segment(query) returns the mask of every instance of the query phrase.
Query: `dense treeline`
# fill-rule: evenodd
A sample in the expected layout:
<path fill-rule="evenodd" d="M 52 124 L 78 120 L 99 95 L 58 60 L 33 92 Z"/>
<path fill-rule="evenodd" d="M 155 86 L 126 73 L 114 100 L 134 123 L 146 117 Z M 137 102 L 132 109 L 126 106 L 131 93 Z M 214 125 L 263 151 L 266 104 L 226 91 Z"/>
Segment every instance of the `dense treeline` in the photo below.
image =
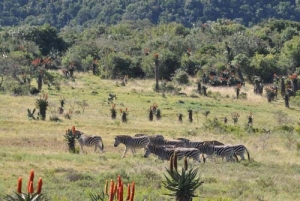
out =
<path fill-rule="evenodd" d="M 63 71 L 65 76 L 72 75 L 75 70 L 83 72 L 92 71 L 95 76 L 112 79 L 121 78 L 125 76 L 132 78 L 155 78 L 155 54 L 158 58 L 159 80 L 188 82 L 187 75 L 194 76 L 201 79 L 203 75 L 213 71 L 219 74 L 228 69 L 233 67 L 243 74 L 245 79 L 251 82 L 254 76 L 258 76 L 266 82 L 272 83 L 275 74 L 286 76 L 295 73 L 299 74 L 300 58 L 300 23 L 292 21 L 270 19 L 264 22 L 248 28 L 234 21 L 222 18 L 215 21 L 208 22 L 199 27 L 193 27 L 189 28 L 177 23 L 154 25 L 147 20 L 131 21 L 124 23 L 109 26 L 104 24 L 96 25 L 84 29 L 80 26 L 71 27 L 67 26 L 59 31 L 54 27 L 47 24 L 40 26 L 32 26 L 26 25 L 14 27 L 0 27 L 0 89 L 5 90 L 15 90 L 14 87 L 19 88 L 21 84 L 33 79 L 38 79 L 40 89 L 42 82 L 53 84 L 58 81 L 46 69 L 58 69 Z"/>
<path fill-rule="evenodd" d="M 93 24 L 103 23 L 107 25 L 117 24 L 121 21 L 147 19 L 154 24 L 176 22 L 188 27 L 197 26 L 208 21 L 214 21 L 220 18 L 225 18 L 238 21 L 246 26 L 259 23 L 263 19 L 271 18 L 300 21 L 300 0 L 290 1 L 266 0 L 262 1 L 258 0 L 230 0 L 226 1 L 214 0 L 150 0 L 146 1 L 132 0 L 91 0 L 87 1 L 83 0 L 30 0 L 26 1 L 12 0 L 2 0 L 0 3 L 0 25 L 7 26 L 27 24 L 34 25 L 42 25 L 47 23 L 54 27 L 61 28 L 67 25 L 79 25 L 90 26 Z"/>

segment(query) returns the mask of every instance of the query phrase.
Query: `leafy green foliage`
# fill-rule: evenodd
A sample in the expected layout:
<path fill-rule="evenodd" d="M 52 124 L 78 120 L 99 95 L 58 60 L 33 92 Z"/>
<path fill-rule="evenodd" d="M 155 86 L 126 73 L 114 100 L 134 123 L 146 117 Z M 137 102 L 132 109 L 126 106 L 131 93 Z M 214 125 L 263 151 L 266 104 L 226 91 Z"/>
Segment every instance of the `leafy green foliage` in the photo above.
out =
<path fill-rule="evenodd" d="M 263 2 L 257 0 L 249 2 L 245 0 L 239 1 L 200 1 L 196 0 L 186 1 L 170 0 L 141 2 L 137 0 L 134 0 L 127 3 L 118 1 L 108 1 L 101 4 L 96 0 L 92 0 L 88 2 L 81 0 L 78 1 L 72 0 L 61 3 L 54 1 L 47 2 L 30 0 L 25 2 L 3 0 L 1 4 L 3 8 L 0 17 L 0 25 L 5 26 L 18 25 L 22 23 L 35 25 L 39 25 L 47 23 L 52 24 L 59 28 L 65 27 L 67 25 L 76 26 L 74 25 L 86 26 L 102 22 L 109 25 L 116 24 L 122 20 L 127 20 L 136 21 L 146 19 L 154 24 L 163 23 L 178 22 L 190 27 L 202 21 L 202 22 L 224 18 L 228 18 L 247 25 L 260 22 L 262 19 L 279 18 L 299 21 L 299 2 L 281 1 L 277 0 L 273 1 L 268 0 Z M 237 29 L 233 26 L 231 29 L 220 27 L 217 31 L 223 34 L 228 34 L 232 30 Z M 175 32 L 180 35 L 184 36 L 189 32 L 182 27 L 178 27 Z"/>

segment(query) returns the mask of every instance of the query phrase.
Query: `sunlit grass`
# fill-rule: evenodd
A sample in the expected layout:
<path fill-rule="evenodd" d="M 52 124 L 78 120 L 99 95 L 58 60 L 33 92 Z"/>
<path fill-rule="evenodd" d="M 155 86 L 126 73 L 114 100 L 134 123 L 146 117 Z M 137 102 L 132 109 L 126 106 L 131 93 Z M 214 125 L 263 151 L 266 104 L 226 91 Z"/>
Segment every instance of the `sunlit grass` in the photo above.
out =
<path fill-rule="evenodd" d="M 215 162 L 208 160 L 206 164 L 190 164 L 200 167 L 200 175 L 205 183 L 195 192 L 201 197 L 192 200 L 295 200 L 300 197 L 297 186 L 300 181 L 300 169 L 299 152 L 296 145 L 299 140 L 299 134 L 294 131 L 292 135 L 278 129 L 278 122 L 273 116 L 274 112 L 282 111 L 288 115 L 290 126 L 297 127 L 299 108 L 286 109 L 281 99 L 273 103 L 268 103 L 266 97 L 253 94 L 251 86 L 247 84 L 242 91 L 247 93 L 247 99 L 234 99 L 235 93 L 233 88 L 208 88 L 212 92 L 212 97 L 189 97 L 196 88 L 196 84 L 182 88 L 188 96 L 179 96 L 167 93 L 165 97 L 161 94 L 153 92 L 154 80 L 135 80 L 129 79 L 127 86 L 121 86 L 118 80 L 102 80 L 95 76 L 81 74 L 77 74 L 74 82 L 70 80 L 61 83 L 61 91 L 49 90 L 45 87 L 43 92 L 49 94 L 49 105 L 46 121 L 27 120 L 27 109 L 34 109 L 37 96 L 14 97 L 8 94 L 1 94 L 0 115 L 0 160 L 0 197 L 10 194 L 16 190 L 16 184 L 19 176 L 26 178 L 30 170 L 34 168 L 37 175 L 43 177 L 44 185 L 44 192 L 50 200 L 58 201 L 81 200 L 88 200 L 88 192 L 96 193 L 103 189 L 105 180 L 116 179 L 119 173 L 126 182 L 136 181 L 136 200 L 173 200 L 164 194 L 168 193 L 161 184 L 167 163 L 159 160 L 152 155 L 147 159 L 143 158 L 143 150 L 138 150 L 135 156 L 129 151 L 123 160 L 121 156 L 125 146 L 113 147 L 114 136 L 120 134 L 133 135 L 137 133 L 154 134 L 162 134 L 168 139 L 179 137 L 186 137 L 192 140 L 216 140 L 229 144 L 243 144 L 249 149 L 251 162 L 245 161 L 238 163 L 226 163 L 219 160 Z M 93 148 L 84 147 L 88 154 L 70 154 L 64 139 L 65 131 L 73 126 L 89 135 L 96 134 L 102 137 L 105 148 L 105 153 L 93 153 Z M 214 118 L 219 119 L 221 123 L 226 115 L 228 119 L 228 126 L 233 131 L 229 133 L 220 132 L 216 129 L 205 130 L 203 125 Z M 70 121 L 57 113 L 61 95 L 66 98 L 65 112 L 71 108 L 74 112 Z M 148 110 L 155 102 L 161 110 L 163 119 L 150 122 L 148 118 Z M 118 110 L 117 120 L 112 120 L 110 114 L 111 105 L 107 103 L 108 93 L 116 94 L 118 98 L 114 101 Z M 254 115 L 253 128 L 258 129 L 254 132 L 248 132 L 245 128 L 250 112 Z M 128 108 L 128 123 L 122 123 L 120 109 Z M 234 126 L 231 114 L 235 112 L 240 113 L 239 122 Z M 52 115 L 58 115 L 63 122 L 51 122 L 48 118 Z M 188 108 L 194 111 L 192 124 L 188 120 Z M 179 123 L 177 113 L 183 113 L 183 122 Z M 83 109 L 76 103 L 86 101 L 87 105 Z M 262 128 L 271 129 L 271 134 L 263 133 Z M 208 110 L 211 111 L 206 119 L 203 112 Z"/>

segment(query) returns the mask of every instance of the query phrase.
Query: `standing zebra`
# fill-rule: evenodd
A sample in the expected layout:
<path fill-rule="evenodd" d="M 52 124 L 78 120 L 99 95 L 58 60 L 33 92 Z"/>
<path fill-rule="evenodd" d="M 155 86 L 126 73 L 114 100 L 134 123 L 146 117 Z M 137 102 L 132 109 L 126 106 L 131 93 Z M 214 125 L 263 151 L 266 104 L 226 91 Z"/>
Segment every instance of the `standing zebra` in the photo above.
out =
<path fill-rule="evenodd" d="M 150 144 L 157 145 L 164 145 L 164 136 L 160 134 L 153 135 L 139 134 L 135 134 L 135 137 L 146 136 L 149 138 L 150 142 Z"/>
<path fill-rule="evenodd" d="M 177 138 L 177 140 L 180 140 L 184 142 L 185 143 L 185 147 L 193 148 L 197 148 L 199 146 L 205 144 L 203 143 L 214 145 L 224 145 L 224 144 L 220 142 L 215 140 L 209 141 L 192 141 L 186 138 Z"/>
<path fill-rule="evenodd" d="M 114 147 L 116 147 L 121 143 L 125 145 L 125 149 L 123 154 L 121 158 L 124 158 L 125 155 L 129 148 L 134 156 L 135 152 L 135 149 L 146 148 L 150 141 L 148 137 L 147 136 L 133 137 L 126 135 L 117 135 L 115 138 Z"/>
<path fill-rule="evenodd" d="M 175 149 L 173 148 L 166 148 L 162 146 L 158 146 L 149 144 L 145 149 L 144 157 L 147 158 L 151 153 L 158 156 L 159 159 L 163 160 L 167 160 L 167 162 L 171 158 L 175 151 Z M 181 153 L 177 155 L 178 159 L 179 159 L 183 158 L 183 154 Z"/>
<path fill-rule="evenodd" d="M 134 136 L 148 136 L 149 140 L 150 140 L 150 144 L 157 146 L 166 146 L 164 145 L 168 146 L 181 147 L 185 147 L 185 143 L 181 140 L 165 140 L 164 136 L 160 134 L 153 135 L 137 134 Z"/>
<path fill-rule="evenodd" d="M 92 147 L 90 146 L 95 146 L 94 151 L 95 153 L 98 147 L 100 151 L 104 152 L 104 145 L 101 137 L 99 136 L 94 135 L 92 136 L 85 135 L 83 132 L 76 130 L 78 131 L 73 131 L 73 133 L 78 141 L 80 145 L 81 149 L 82 152 L 84 153 L 83 147 L 85 146 Z"/>
<path fill-rule="evenodd" d="M 144 157 L 148 157 L 151 153 L 158 156 L 158 158 L 162 159 L 163 160 L 170 160 L 171 156 L 176 152 L 176 154 L 179 160 L 183 158 L 185 156 L 188 158 L 192 158 L 194 161 L 201 162 L 200 159 L 200 152 L 198 149 L 194 148 L 181 148 L 183 147 L 175 148 L 167 148 L 163 146 L 159 146 L 151 145 L 150 144 L 146 147 Z"/>
<path fill-rule="evenodd" d="M 223 159 L 225 157 L 227 162 L 232 161 L 233 161 L 233 155 L 237 160 L 236 154 L 235 156 L 234 150 L 232 146 L 228 146 L 218 145 L 219 146 L 208 144 L 210 143 L 204 143 L 204 144 L 197 147 L 202 154 L 206 154 L 208 158 L 210 158 L 214 155 Z M 204 160 L 203 158 L 204 162 L 205 162 L 205 157 Z"/>
<path fill-rule="evenodd" d="M 235 155 L 238 156 L 242 157 L 241 158 L 241 160 L 245 160 L 245 159 L 244 155 L 246 151 L 247 153 L 248 159 L 250 162 L 250 156 L 249 152 L 245 146 L 243 145 L 234 145 L 230 147 L 233 147 Z M 236 158 L 238 162 L 238 158 L 236 156 Z"/>
<path fill-rule="evenodd" d="M 163 145 L 173 145 L 175 147 L 185 147 L 186 146 L 184 141 L 180 140 L 164 140 L 163 143 Z"/>

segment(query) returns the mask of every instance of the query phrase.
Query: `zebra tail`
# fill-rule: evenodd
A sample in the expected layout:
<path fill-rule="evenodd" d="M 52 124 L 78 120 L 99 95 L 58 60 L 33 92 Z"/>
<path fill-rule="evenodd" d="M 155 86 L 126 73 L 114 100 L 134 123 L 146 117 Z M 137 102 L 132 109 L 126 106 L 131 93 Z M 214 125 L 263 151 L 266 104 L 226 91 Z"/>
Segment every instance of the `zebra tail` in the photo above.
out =
<path fill-rule="evenodd" d="M 247 148 L 246 149 L 249 162 L 250 160 L 250 154 Z"/>
<path fill-rule="evenodd" d="M 104 144 L 101 137 L 100 136 L 101 146 L 102 151 L 104 151 Z"/>

